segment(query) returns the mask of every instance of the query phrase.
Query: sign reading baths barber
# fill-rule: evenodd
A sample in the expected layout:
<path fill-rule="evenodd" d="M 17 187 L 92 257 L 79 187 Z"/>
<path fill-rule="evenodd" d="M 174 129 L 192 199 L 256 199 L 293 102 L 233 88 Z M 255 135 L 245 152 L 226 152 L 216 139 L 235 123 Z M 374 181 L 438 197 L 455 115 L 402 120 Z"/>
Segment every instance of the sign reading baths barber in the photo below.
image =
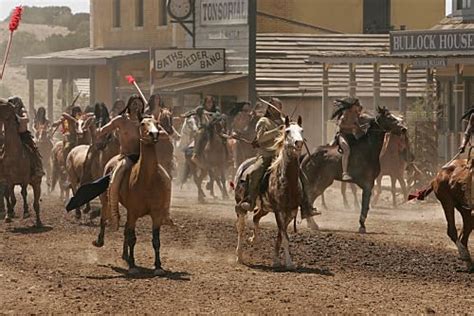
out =
<path fill-rule="evenodd" d="M 391 54 L 429 54 L 442 52 L 449 53 L 455 53 L 474 54 L 474 30 L 463 29 L 465 30 L 439 30 L 417 31 L 399 31 L 390 33 L 390 44 Z"/>
<path fill-rule="evenodd" d="M 207 49 L 161 49 L 155 50 L 155 71 L 172 72 L 206 72 L 225 71 L 225 49 Z"/>
<path fill-rule="evenodd" d="M 228 25 L 247 24 L 248 18 L 248 0 L 201 0 L 200 11 L 201 21 L 200 25 L 204 26 L 209 25 Z"/>

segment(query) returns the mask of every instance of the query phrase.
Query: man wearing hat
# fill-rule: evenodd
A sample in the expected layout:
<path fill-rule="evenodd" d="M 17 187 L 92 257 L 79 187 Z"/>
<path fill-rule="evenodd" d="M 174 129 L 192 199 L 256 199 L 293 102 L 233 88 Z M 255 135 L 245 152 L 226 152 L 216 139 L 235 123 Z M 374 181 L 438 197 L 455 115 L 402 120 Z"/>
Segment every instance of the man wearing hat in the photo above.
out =
<path fill-rule="evenodd" d="M 351 135 L 357 139 L 361 137 L 364 133 L 360 125 L 359 118 L 362 108 L 358 99 L 351 97 L 347 97 L 343 99 L 337 99 L 335 105 L 337 108 L 333 114 L 331 119 L 337 119 L 338 132 L 335 136 L 342 151 L 342 166 L 343 172 L 342 177 L 342 181 L 351 181 L 352 179 L 348 172 L 348 168 L 350 153 L 349 138 Z"/>
<path fill-rule="evenodd" d="M 254 210 L 257 198 L 261 189 L 262 181 L 267 170 L 270 166 L 276 154 L 275 141 L 281 133 L 281 127 L 284 123 L 282 116 L 282 102 L 277 98 L 270 98 L 270 104 L 274 106 L 268 106 L 264 115 L 258 121 L 256 125 L 256 137 L 252 144 L 257 148 L 257 155 L 255 163 L 250 168 L 248 183 L 248 187 L 246 196 L 239 206 L 245 211 L 250 212 Z M 301 206 L 301 215 L 302 219 L 308 218 L 320 214 L 311 206 L 307 195 L 307 191 L 303 188 L 303 202 Z M 304 185 L 304 180 L 301 184 Z"/>

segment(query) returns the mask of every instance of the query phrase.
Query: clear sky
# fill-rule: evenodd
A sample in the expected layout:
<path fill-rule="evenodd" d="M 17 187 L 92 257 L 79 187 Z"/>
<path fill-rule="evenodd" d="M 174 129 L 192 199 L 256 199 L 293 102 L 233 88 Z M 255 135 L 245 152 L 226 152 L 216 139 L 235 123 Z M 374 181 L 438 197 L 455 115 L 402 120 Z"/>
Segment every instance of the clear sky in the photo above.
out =
<path fill-rule="evenodd" d="M 71 8 L 74 13 L 81 12 L 89 12 L 89 0 L 0 0 L 0 20 L 4 20 L 8 16 L 10 12 L 14 7 L 18 5 L 37 6 L 67 6 Z"/>

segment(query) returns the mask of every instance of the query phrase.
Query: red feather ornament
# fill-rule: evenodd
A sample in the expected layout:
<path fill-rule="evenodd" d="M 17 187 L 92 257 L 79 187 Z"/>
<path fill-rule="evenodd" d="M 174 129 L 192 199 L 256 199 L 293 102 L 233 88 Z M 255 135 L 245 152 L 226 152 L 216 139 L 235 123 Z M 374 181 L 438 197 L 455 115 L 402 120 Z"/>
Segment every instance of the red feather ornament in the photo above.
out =
<path fill-rule="evenodd" d="M 8 58 L 11 49 L 13 37 L 13 33 L 18 29 L 22 16 L 23 11 L 23 7 L 21 6 L 17 6 L 13 11 L 11 17 L 9 25 L 10 34 L 6 50 L 4 57 L 2 68 L 0 74 L 0 81 L 3 77 L 3 76 Z"/>

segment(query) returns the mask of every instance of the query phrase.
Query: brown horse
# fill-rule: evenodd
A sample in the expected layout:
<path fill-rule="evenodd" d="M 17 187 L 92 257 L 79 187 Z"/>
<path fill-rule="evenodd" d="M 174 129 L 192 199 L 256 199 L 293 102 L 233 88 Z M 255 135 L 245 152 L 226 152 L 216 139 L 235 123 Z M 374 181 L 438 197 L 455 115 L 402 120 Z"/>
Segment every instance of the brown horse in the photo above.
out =
<path fill-rule="evenodd" d="M 20 138 L 18 131 L 18 123 L 14 109 L 12 105 L 4 100 L 0 100 L 0 121 L 4 121 L 5 139 L 3 163 L 4 173 L 7 185 L 7 195 L 10 197 L 16 184 L 22 186 L 22 194 L 27 208 L 27 186 L 31 185 L 33 189 L 34 197 L 33 207 L 36 214 L 36 227 L 42 226 L 40 215 L 40 209 L 41 187 L 42 176 L 37 176 L 33 174 L 31 169 L 32 163 Z M 11 220 L 11 214 L 13 214 L 13 206 L 8 211 L 5 218 L 7 222 Z"/>
<path fill-rule="evenodd" d="M 129 264 L 129 273 L 136 273 L 137 271 L 135 264 L 134 253 L 134 248 L 136 241 L 135 229 L 136 221 L 142 217 L 148 215 L 152 218 L 153 226 L 153 246 L 155 253 L 155 275 L 162 275 L 164 271 L 161 266 L 160 251 L 160 227 L 163 225 L 172 224 L 169 214 L 171 199 L 171 179 L 167 172 L 158 162 L 157 152 L 155 146 L 161 137 L 159 131 L 156 126 L 156 121 L 152 118 L 144 118 L 141 123 L 140 128 L 140 157 L 137 163 L 125 174 L 120 188 L 119 197 L 120 202 L 127 210 L 127 221 L 125 226 L 124 235 L 123 253 L 122 258 Z M 107 193 L 101 194 L 102 207 L 100 232 L 97 239 L 93 244 L 98 247 L 103 246 L 106 220 L 111 217 L 108 205 Z M 107 173 L 117 160 L 115 157 L 107 165 L 105 173 Z"/>
<path fill-rule="evenodd" d="M 361 211 L 359 221 L 359 233 L 366 233 L 365 223 L 368 213 L 370 204 L 370 200 L 374 183 L 380 172 L 380 155 L 383 145 L 386 132 L 393 132 L 399 134 L 406 132 L 406 127 L 403 126 L 400 119 L 396 117 L 384 108 L 379 108 L 376 117 L 363 116 L 362 119 L 367 121 L 369 127 L 367 133 L 363 137 L 358 140 L 352 139 L 351 152 L 349 163 L 349 171 L 353 179 L 353 182 L 363 189 Z M 321 146 L 313 153 L 305 157 L 301 165 L 303 171 L 308 182 L 307 189 L 311 203 L 319 196 L 336 180 L 342 180 L 342 155 L 338 150 L 337 146 Z M 307 221 L 315 221 L 312 217 Z"/>
<path fill-rule="evenodd" d="M 221 191 L 223 200 L 229 198 L 226 186 L 226 171 L 228 164 L 227 138 L 223 137 L 226 133 L 225 118 L 221 117 L 210 122 L 204 128 L 204 133 L 207 133 L 208 140 L 200 159 L 201 162 L 200 167 L 192 161 L 190 155 L 186 155 L 185 175 L 189 172 L 193 175 L 194 181 L 198 189 L 198 198 L 199 202 L 205 202 L 205 195 L 202 187 L 202 183 L 205 177 L 209 174 L 210 182 L 209 187 L 211 196 L 215 198 L 213 182 L 216 181 L 218 186 Z"/>
<path fill-rule="evenodd" d="M 376 188 L 373 200 L 372 205 L 376 205 L 382 190 L 382 177 L 386 175 L 390 176 L 391 182 L 391 190 L 393 207 L 397 207 L 396 192 L 396 182 L 398 181 L 402 190 L 404 201 L 406 201 L 408 196 L 406 181 L 405 182 L 404 174 L 407 167 L 407 163 L 412 159 L 409 145 L 408 136 L 406 133 L 402 135 L 397 135 L 393 133 L 387 133 L 385 137 L 384 147 L 383 148 L 380 157 L 380 161 L 381 171 L 376 180 Z"/>
<path fill-rule="evenodd" d="M 412 197 L 422 200 L 432 192 L 434 191 L 437 198 L 440 201 L 444 211 L 447 222 L 447 233 L 449 237 L 456 245 L 461 260 L 465 262 L 469 273 L 474 273 L 474 264 L 468 248 L 469 237 L 474 225 L 474 215 L 472 212 L 472 208 L 468 207 L 470 201 L 466 197 L 466 188 L 471 186 L 471 181 L 470 170 L 472 167 L 472 161 L 468 164 L 466 160 L 455 160 L 448 168 L 442 169 L 431 183 L 430 187 Z M 463 221 L 462 230 L 458 237 L 455 221 L 455 215 L 454 208 L 460 213 Z"/>
<path fill-rule="evenodd" d="M 299 158 L 304 142 L 301 116 L 298 119 L 298 124 L 290 123 L 288 117 L 285 118 L 285 127 L 280 138 L 276 141 L 277 155 L 269 169 L 268 189 L 258 197 L 257 210 L 253 216 L 254 228 L 252 242 L 256 240 L 258 233 L 260 219 L 270 212 L 274 212 L 278 228 L 276 243 L 274 250 L 273 265 L 279 268 L 282 264 L 280 258 L 280 248 L 283 247 L 284 257 L 283 266 L 288 269 L 294 269 L 289 249 L 289 238 L 287 232 L 287 228 L 290 222 L 296 218 L 297 212 L 302 200 L 302 189 L 300 181 L 300 175 Z M 246 166 L 248 169 L 248 163 L 244 162 L 239 169 L 235 177 L 236 191 L 235 198 L 236 202 L 237 224 L 238 237 L 236 253 L 238 262 L 242 262 L 243 246 L 243 242 L 245 230 L 246 212 L 239 207 L 239 203 L 243 198 L 243 192 L 245 192 L 246 178 Z"/>

